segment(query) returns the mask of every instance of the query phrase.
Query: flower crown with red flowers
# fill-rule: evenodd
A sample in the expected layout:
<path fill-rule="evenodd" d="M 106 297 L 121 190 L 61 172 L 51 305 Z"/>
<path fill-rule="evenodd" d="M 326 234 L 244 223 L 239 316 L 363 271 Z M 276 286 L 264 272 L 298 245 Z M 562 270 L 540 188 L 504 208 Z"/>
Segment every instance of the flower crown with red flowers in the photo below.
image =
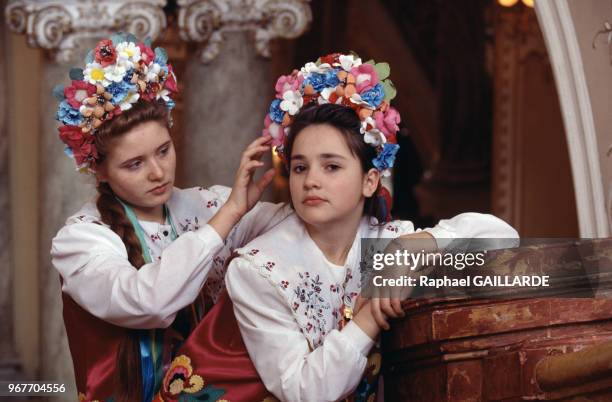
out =
<path fill-rule="evenodd" d="M 275 85 L 276 97 L 272 102 L 264 122 L 263 135 L 272 135 L 272 145 L 276 147 L 277 152 L 282 156 L 284 143 L 294 116 L 305 106 L 312 103 L 322 104 L 331 103 L 347 106 L 355 110 L 361 121 L 361 132 L 366 143 L 376 148 L 377 154 L 372 163 L 384 176 L 388 176 L 395 160 L 395 156 L 399 148 L 396 138 L 400 116 L 397 110 L 389 105 L 396 94 L 396 90 L 389 78 L 390 68 L 387 63 L 377 63 L 372 60 L 365 63 L 355 54 L 342 54 L 336 53 L 322 57 L 315 62 L 309 62 L 299 70 L 295 70 L 289 75 L 280 77 Z"/>
<path fill-rule="evenodd" d="M 150 40 L 140 41 L 132 34 L 117 33 L 109 39 L 102 40 L 86 56 L 84 69 L 72 68 L 69 75 L 72 82 L 70 86 L 57 85 L 53 92 L 60 102 L 56 118 L 63 124 L 59 128 L 60 139 L 66 144 L 65 153 L 74 159 L 78 170 L 82 172 L 95 173 L 98 156 L 94 141 L 97 129 L 102 123 L 127 110 L 140 99 L 147 101 L 162 101 L 169 110 L 176 106 L 170 96 L 178 92 L 176 78 L 164 49 L 159 47 L 152 49 Z"/>

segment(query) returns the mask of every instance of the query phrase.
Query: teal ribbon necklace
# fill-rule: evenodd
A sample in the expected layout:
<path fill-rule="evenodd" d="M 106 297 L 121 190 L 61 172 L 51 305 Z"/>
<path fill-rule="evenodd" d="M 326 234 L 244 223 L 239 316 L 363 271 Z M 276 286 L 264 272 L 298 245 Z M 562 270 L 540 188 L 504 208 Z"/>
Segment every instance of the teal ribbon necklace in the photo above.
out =
<path fill-rule="evenodd" d="M 158 351 L 162 349 L 163 341 L 163 330 L 152 329 L 150 330 L 139 330 L 139 339 L 141 363 L 142 389 L 142 402 L 149 402 L 153 399 L 155 391 L 159 388 L 159 384 L 161 380 L 161 376 L 156 376 L 157 368 L 162 365 L 160 352 Z M 131 207 L 117 197 L 134 229 L 140 244 L 143 258 L 146 264 L 152 262 L 152 258 L 146 240 L 147 236 L 139 221 Z M 166 220 L 171 227 L 171 241 L 174 241 L 178 236 L 174 223 L 166 205 L 164 203 L 163 212 Z"/>

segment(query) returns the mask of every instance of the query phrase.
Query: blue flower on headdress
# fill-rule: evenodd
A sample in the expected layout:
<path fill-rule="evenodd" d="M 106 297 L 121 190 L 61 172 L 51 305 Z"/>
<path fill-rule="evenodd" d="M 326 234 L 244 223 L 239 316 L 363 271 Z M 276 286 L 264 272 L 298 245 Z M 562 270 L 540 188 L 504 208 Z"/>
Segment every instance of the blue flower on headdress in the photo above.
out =
<path fill-rule="evenodd" d="M 131 68 L 126 73 L 123 79 L 123 83 L 124 82 L 128 84 L 132 84 L 132 82 L 131 81 L 134 73 L 134 69 L 132 68 Z"/>
<path fill-rule="evenodd" d="M 128 95 L 129 91 L 136 92 L 135 84 L 128 83 L 124 80 L 119 82 L 114 82 L 106 88 L 106 91 L 113 96 L 111 102 L 116 105 L 122 102 Z"/>
<path fill-rule="evenodd" d="M 65 100 L 59 104 L 59 108 L 56 117 L 57 119 L 66 125 L 79 125 L 83 121 L 83 117 L 79 110 L 72 108 L 68 102 Z"/>
<path fill-rule="evenodd" d="M 274 122 L 278 123 L 282 123 L 285 112 L 280 108 L 280 105 L 282 101 L 280 99 L 276 99 L 272 101 L 272 102 L 269 109 L 269 113 L 270 117 Z"/>
<path fill-rule="evenodd" d="M 390 168 L 394 166 L 395 158 L 396 154 L 399 149 L 399 145 L 390 143 L 385 143 L 383 148 L 376 158 L 373 159 L 373 164 L 378 171 L 383 171 Z"/>
<path fill-rule="evenodd" d="M 313 87 L 316 92 L 320 92 L 325 88 L 328 86 L 327 83 L 327 74 L 325 73 L 311 73 L 305 80 L 303 85 L 305 86 L 309 84 Z"/>
<path fill-rule="evenodd" d="M 337 75 L 338 70 L 330 70 L 325 73 L 325 79 L 326 87 L 330 87 L 332 88 L 337 86 L 340 82 L 340 81 Z"/>
<path fill-rule="evenodd" d="M 166 107 L 170 110 L 172 110 L 175 106 L 175 102 L 171 99 L 169 99 L 169 100 L 164 103 L 166 103 Z"/>
<path fill-rule="evenodd" d="M 373 87 L 361 93 L 361 98 L 374 108 L 378 107 L 383 100 L 385 95 L 383 87 L 380 82 Z"/>

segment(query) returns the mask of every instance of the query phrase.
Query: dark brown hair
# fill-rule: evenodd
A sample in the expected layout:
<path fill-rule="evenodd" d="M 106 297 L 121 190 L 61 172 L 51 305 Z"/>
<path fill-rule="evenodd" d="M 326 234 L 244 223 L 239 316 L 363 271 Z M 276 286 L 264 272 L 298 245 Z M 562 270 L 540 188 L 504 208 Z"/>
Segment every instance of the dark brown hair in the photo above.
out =
<path fill-rule="evenodd" d="M 350 151 L 360 162 L 364 174 L 374 167 L 372 160 L 377 156 L 375 148 L 365 143 L 361 130 L 361 122 L 359 117 L 353 109 L 341 105 L 331 104 L 315 105 L 305 106 L 295 117 L 285 142 L 283 151 L 289 172 L 291 174 L 290 164 L 292 149 L 296 138 L 302 130 L 311 125 L 326 124 L 335 128 L 341 133 Z M 387 219 L 386 211 L 377 198 L 381 187 L 380 181 L 377 189 L 371 197 L 366 197 L 363 214 L 377 219 L 380 224 L 384 223 Z"/>
<path fill-rule="evenodd" d="M 103 165 L 107 155 L 110 141 L 123 135 L 140 124 L 155 121 L 168 127 L 169 112 L 164 104 L 154 101 L 139 100 L 131 109 L 124 111 L 119 115 L 104 123 L 97 130 L 95 136 L 95 143 L 98 153 L 97 166 Z M 97 207 L 102 219 L 122 240 L 127 250 L 129 262 L 138 269 L 145 263 L 141 246 L 135 231 L 125 212 L 123 207 L 116 197 L 110 185 L 102 182 L 97 185 L 98 194 Z M 117 351 L 116 390 L 115 401 L 120 402 L 141 401 L 142 386 L 138 330 L 129 330 L 128 335 L 121 343 Z"/>

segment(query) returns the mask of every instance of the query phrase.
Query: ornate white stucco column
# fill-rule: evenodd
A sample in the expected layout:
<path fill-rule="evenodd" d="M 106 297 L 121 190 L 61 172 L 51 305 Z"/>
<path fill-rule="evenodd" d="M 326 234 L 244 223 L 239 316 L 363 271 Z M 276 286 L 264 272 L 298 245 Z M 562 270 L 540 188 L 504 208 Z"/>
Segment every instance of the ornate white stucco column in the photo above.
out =
<path fill-rule="evenodd" d="M 0 225 L 3 229 L 0 233 L 0 320 L 0 374 L 0 380 L 15 379 L 19 373 L 19 366 L 15 353 L 13 328 L 12 287 L 13 267 L 11 259 L 11 238 L 10 233 L 11 223 L 9 169 L 9 132 L 7 124 L 7 113 L 8 105 L 6 63 L 8 53 L 4 27 L 0 26 Z M 0 0 L 0 6 L 5 4 Z"/>
<path fill-rule="evenodd" d="M 141 38 L 148 37 L 156 39 L 166 26 L 166 17 L 163 10 L 167 0 L 143 0 L 133 1 L 111 0 L 10 0 L 4 10 L 7 23 L 14 32 L 25 34 L 30 45 L 46 50 L 50 58 L 44 65 L 41 78 L 41 91 L 39 95 L 41 124 L 40 141 L 41 156 L 40 165 L 40 202 L 41 216 L 39 234 L 40 266 L 41 334 L 40 338 L 41 364 L 39 372 L 42 379 L 67 383 L 74 378 L 61 312 L 61 296 L 58 276 L 51 267 L 49 253 L 52 238 L 68 216 L 79 208 L 87 199 L 95 194 L 93 179 L 77 174 L 73 162 L 64 156 L 63 147 L 58 138 L 56 116 L 57 102 L 52 93 L 53 87 L 59 83 L 67 83 L 69 66 L 82 64 L 87 50 L 93 47 L 97 41 L 118 31 L 130 32 Z M 76 394 L 68 393 L 65 400 L 73 401 Z M 38 289 L 33 284 L 33 292 Z"/>
<path fill-rule="evenodd" d="M 231 185 L 240 155 L 245 146 L 261 133 L 264 117 L 273 93 L 273 84 L 268 61 L 270 40 L 277 38 L 296 38 L 308 28 L 312 18 L 308 0 L 179 0 L 178 22 L 181 36 L 184 40 L 201 43 L 197 56 L 188 61 L 183 79 L 185 84 L 184 103 L 185 113 L 184 148 L 184 176 L 187 186 L 221 184 Z"/>

